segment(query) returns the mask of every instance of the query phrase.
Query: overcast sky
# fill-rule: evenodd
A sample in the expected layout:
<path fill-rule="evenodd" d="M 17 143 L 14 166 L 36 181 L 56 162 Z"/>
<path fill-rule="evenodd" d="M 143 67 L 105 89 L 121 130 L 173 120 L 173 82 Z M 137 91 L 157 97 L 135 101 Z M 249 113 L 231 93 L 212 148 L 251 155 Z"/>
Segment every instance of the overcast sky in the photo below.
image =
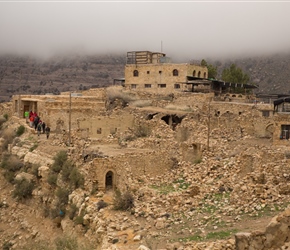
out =
<path fill-rule="evenodd" d="M 290 1 L 265 1 L 261 2 L 245 1 L 198 1 L 94 1 L 0 1 L 0 53 L 16 53 L 48 56 L 58 53 L 76 51 L 82 53 L 107 53 L 124 52 L 137 50 L 162 51 L 170 57 L 180 59 L 194 59 L 228 57 L 238 57 L 251 54 L 266 54 L 280 52 L 290 53 Z"/>

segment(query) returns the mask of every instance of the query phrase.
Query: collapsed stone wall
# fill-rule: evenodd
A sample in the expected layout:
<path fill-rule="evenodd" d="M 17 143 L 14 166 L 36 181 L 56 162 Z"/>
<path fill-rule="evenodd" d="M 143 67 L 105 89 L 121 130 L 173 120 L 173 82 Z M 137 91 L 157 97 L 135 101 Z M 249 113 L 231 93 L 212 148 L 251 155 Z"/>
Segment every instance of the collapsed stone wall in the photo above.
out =
<path fill-rule="evenodd" d="M 264 231 L 258 231 L 251 233 L 242 232 L 235 235 L 236 245 L 236 250 L 243 250 L 248 249 L 255 250 L 259 250 L 288 249 L 290 246 L 289 238 L 290 240 L 290 233 L 289 229 L 290 225 L 290 208 L 288 207 L 287 209 L 277 216 L 274 217 Z"/>

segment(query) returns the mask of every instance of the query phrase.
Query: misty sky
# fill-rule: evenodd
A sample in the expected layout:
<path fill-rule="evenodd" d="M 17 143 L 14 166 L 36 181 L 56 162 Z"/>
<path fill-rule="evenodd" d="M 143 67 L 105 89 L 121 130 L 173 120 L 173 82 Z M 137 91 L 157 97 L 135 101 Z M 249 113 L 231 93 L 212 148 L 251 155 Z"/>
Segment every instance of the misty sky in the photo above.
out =
<path fill-rule="evenodd" d="M 220 1 L 195 2 L 191 1 L 120 1 L 32 1 L 0 1 L 0 53 L 15 53 L 48 56 L 58 53 L 69 53 L 74 51 L 82 53 L 107 53 L 124 52 L 137 50 L 162 51 L 172 58 L 193 59 L 231 57 L 238 57 L 251 54 L 265 54 L 281 52 L 290 53 L 290 2 L 281 1 L 265 2 L 234 1 L 230 2 Z"/>

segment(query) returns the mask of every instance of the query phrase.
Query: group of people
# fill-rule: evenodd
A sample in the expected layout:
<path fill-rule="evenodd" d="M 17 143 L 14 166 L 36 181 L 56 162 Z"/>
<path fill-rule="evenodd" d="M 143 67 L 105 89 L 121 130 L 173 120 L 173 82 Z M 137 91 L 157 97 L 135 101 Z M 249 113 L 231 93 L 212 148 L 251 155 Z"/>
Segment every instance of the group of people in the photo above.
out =
<path fill-rule="evenodd" d="M 39 116 L 38 116 L 36 112 L 30 111 L 29 114 L 29 119 L 30 127 L 34 128 L 37 132 L 37 133 L 39 137 L 41 133 L 46 134 L 47 140 L 49 137 L 50 131 L 50 127 L 48 126 L 46 126 L 45 122 L 41 120 Z"/>

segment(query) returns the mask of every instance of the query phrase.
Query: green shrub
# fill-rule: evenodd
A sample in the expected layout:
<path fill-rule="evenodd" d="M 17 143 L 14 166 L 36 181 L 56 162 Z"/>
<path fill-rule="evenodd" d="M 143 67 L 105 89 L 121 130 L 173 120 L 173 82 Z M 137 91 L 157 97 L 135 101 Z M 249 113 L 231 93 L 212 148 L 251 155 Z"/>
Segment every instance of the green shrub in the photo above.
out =
<path fill-rule="evenodd" d="M 51 246 L 51 243 L 49 243 L 46 241 L 35 241 L 35 239 L 31 240 L 31 241 L 26 243 L 21 249 L 24 250 L 53 250 L 55 249 Z"/>
<path fill-rule="evenodd" d="M 114 199 L 113 201 L 114 209 L 117 210 L 124 210 L 122 211 L 128 210 L 134 207 L 134 198 L 132 194 L 128 191 L 127 191 L 123 194 L 121 194 L 121 192 L 117 190 L 115 193 Z"/>
<path fill-rule="evenodd" d="M 77 216 L 76 215 L 74 222 L 76 225 L 83 225 L 84 219 L 83 220 L 84 215 L 82 214 Z"/>
<path fill-rule="evenodd" d="M 69 191 L 67 189 L 63 188 L 58 188 L 56 192 L 56 196 L 58 197 L 59 203 L 62 206 L 67 204 L 68 203 L 68 199 Z"/>
<path fill-rule="evenodd" d="M 48 175 L 47 180 L 47 182 L 52 186 L 56 186 L 57 182 L 58 174 L 52 172 Z"/>
<path fill-rule="evenodd" d="M 16 133 L 16 134 L 18 137 L 22 135 L 25 131 L 25 127 L 22 125 L 20 125 L 17 130 Z"/>
<path fill-rule="evenodd" d="M 10 171 L 8 171 L 6 170 L 3 175 L 6 180 L 11 183 L 14 183 L 15 175 L 15 173 Z"/>
<path fill-rule="evenodd" d="M 14 190 L 13 192 L 13 196 L 18 198 L 19 199 L 24 199 L 28 198 L 32 196 L 32 192 L 34 188 L 34 183 L 25 179 L 21 179 L 23 180 L 16 181 L 16 185 Z"/>
<path fill-rule="evenodd" d="M 8 182 L 13 183 L 14 181 L 15 173 L 20 170 L 23 166 L 23 164 L 20 159 L 16 156 L 15 155 L 11 155 L 5 154 L 0 165 L 0 167 L 4 169 L 5 170 L 3 175 Z"/>
<path fill-rule="evenodd" d="M 3 116 L 7 122 L 8 119 L 8 114 L 4 114 Z"/>
<path fill-rule="evenodd" d="M 83 187 L 84 183 L 84 178 L 83 176 L 76 167 L 74 167 L 71 172 L 69 176 L 69 182 L 72 187 L 76 188 Z"/>
<path fill-rule="evenodd" d="M 2 125 L 5 123 L 6 119 L 4 117 L 0 117 L 0 128 L 2 128 Z"/>
<path fill-rule="evenodd" d="M 1 163 L 1 167 L 5 169 L 6 170 L 13 172 L 17 172 L 19 170 L 23 167 L 23 163 L 22 162 L 17 156 L 13 155 L 5 155 L 3 161 Z"/>
<path fill-rule="evenodd" d="M 146 137 L 150 135 L 151 134 L 151 130 L 149 126 L 142 124 L 140 125 L 138 125 L 134 127 L 134 134 L 137 138 L 142 137 Z"/>
<path fill-rule="evenodd" d="M 78 249 L 78 243 L 76 238 L 70 237 L 63 237 L 61 238 L 57 238 L 55 241 L 56 250 L 74 250 Z"/>
<path fill-rule="evenodd" d="M 8 128 L 4 130 L 1 135 L 4 140 L 3 145 L 2 143 L 2 148 L 3 150 L 7 150 L 8 149 L 8 145 L 11 144 L 12 144 L 14 137 L 15 139 L 16 134 L 14 130 L 10 128 Z"/>
<path fill-rule="evenodd" d="M 10 250 L 13 245 L 11 242 L 7 241 L 6 240 L 3 244 L 2 249 L 5 250 Z"/>
<path fill-rule="evenodd" d="M 63 181 L 69 181 L 69 178 L 72 171 L 74 167 L 73 162 L 69 160 L 67 160 L 63 165 L 61 174 L 62 176 Z"/>
<path fill-rule="evenodd" d="M 53 163 L 51 168 L 54 172 L 59 173 L 61 171 L 64 164 L 67 160 L 68 159 L 67 152 L 65 151 L 59 151 L 55 157 L 52 159 L 54 159 L 54 163 Z"/>
<path fill-rule="evenodd" d="M 73 220 L 73 219 L 75 216 L 77 212 L 77 210 L 78 210 L 76 205 L 75 204 L 71 204 L 69 208 L 68 215 L 71 220 Z"/>

